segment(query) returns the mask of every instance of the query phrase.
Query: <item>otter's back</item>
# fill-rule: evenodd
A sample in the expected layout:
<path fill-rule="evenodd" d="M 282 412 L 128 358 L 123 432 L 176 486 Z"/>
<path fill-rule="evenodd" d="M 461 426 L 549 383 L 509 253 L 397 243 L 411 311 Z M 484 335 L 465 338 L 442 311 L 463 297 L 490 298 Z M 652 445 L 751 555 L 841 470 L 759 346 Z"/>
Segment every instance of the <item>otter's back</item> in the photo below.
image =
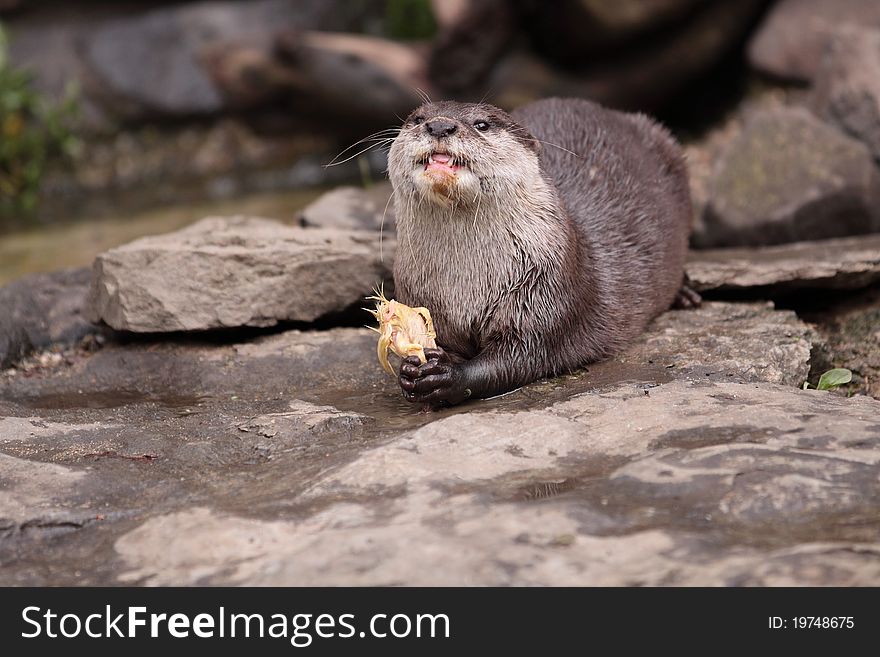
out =
<path fill-rule="evenodd" d="M 628 114 L 607 109 L 589 101 L 577 99 L 548 99 L 529 104 L 513 112 L 512 116 L 542 142 L 540 161 L 545 174 L 552 180 L 569 215 L 576 223 L 605 295 L 619 298 L 622 315 L 620 321 L 641 324 L 669 307 L 681 284 L 692 212 L 686 167 L 680 149 L 668 131 L 644 115 Z M 635 333 L 642 327 L 633 326 Z"/>

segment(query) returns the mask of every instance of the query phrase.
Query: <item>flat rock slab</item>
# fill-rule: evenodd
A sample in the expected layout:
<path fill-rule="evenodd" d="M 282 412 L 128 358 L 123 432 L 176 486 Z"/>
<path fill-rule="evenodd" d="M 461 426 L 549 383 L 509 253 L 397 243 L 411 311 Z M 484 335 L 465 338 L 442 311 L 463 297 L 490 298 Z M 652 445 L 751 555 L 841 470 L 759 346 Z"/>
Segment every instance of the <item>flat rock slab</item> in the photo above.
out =
<path fill-rule="evenodd" d="M 297 520 L 256 518 L 201 505 L 153 517 L 113 542 L 120 582 L 147 584 L 353 585 L 754 585 L 807 584 L 876 585 L 880 580 L 880 543 L 877 539 L 880 459 L 876 401 L 856 401 L 765 385 L 703 384 L 679 381 L 653 388 L 649 397 L 623 389 L 583 395 L 530 412 L 475 412 L 443 418 L 361 454 L 345 466 L 315 478 L 295 503 L 314 511 Z M 835 415 L 838 432 L 828 435 L 827 414 Z"/>
<path fill-rule="evenodd" d="M 659 364 L 668 370 L 675 370 L 675 377 L 708 377 L 713 380 L 763 381 L 798 387 L 808 378 L 810 361 L 812 330 L 797 318 L 793 311 L 774 311 L 771 303 L 732 304 L 724 303 L 705 303 L 699 312 L 671 311 L 659 317 L 649 331 L 633 344 L 630 349 L 617 359 L 622 362 Z"/>
<path fill-rule="evenodd" d="M 867 287 L 880 280 L 880 235 L 867 235 L 857 237 L 833 239 L 765 247 L 699 250 L 690 252 L 686 270 L 693 287 L 699 291 L 740 291 L 751 290 L 754 295 L 788 293 L 806 289 L 830 289 L 847 290 Z"/>
<path fill-rule="evenodd" d="M 104 322 L 115 329 L 136 332 L 172 332 L 248 326 L 265 327 L 284 321 L 311 322 L 323 316 L 345 310 L 359 302 L 391 274 L 379 259 L 379 235 L 368 231 L 291 227 L 266 219 L 246 217 L 213 217 L 171 234 L 143 238 L 100 255 L 95 261 L 88 310 L 91 320 Z"/>
<path fill-rule="evenodd" d="M 0 378 L 0 584 L 365 584 L 609 585 L 880 584 L 880 401 L 798 389 L 809 364 L 811 330 L 793 315 L 766 304 L 708 303 L 702 310 L 667 312 L 625 354 L 572 375 L 537 382 L 502 397 L 426 414 L 408 404 L 375 360 L 375 335 L 366 329 L 291 330 L 227 344 L 192 337 L 129 340 L 45 369 Z"/>

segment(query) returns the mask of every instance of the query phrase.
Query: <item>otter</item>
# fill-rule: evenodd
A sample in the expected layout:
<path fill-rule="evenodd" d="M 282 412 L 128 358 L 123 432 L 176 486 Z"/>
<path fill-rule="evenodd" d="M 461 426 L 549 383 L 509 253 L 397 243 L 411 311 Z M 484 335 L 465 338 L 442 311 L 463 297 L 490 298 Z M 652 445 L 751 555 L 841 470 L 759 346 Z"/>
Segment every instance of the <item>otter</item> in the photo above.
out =
<path fill-rule="evenodd" d="M 402 361 L 398 382 L 407 400 L 434 408 L 502 394 L 543 377 L 570 372 L 617 353 L 655 317 L 674 304 L 684 307 L 699 305 L 699 296 L 685 285 L 684 265 L 691 225 L 692 204 L 683 153 L 669 131 L 645 115 L 622 113 L 583 99 L 546 99 L 529 104 L 509 113 L 491 105 L 447 101 L 426 103 L 409 114 L 389 151 L 388 170 L 393 189 L 398 240 L 394 272 L 396 298 L 407 305 L 428 307 L 434 319 L 438 349 L 427 349 L 424 365 L 414 356 Z"/>

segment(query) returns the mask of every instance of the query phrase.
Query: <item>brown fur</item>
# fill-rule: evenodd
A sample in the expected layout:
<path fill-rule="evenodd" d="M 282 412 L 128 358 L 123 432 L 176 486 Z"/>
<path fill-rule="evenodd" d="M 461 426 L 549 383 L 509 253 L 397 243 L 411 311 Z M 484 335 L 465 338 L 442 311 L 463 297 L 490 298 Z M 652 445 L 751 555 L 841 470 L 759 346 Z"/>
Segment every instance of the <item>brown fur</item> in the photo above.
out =
<path fill-rule="evenodd" d="M 567 372 L 616 353 L 643 330 L 652 317 L 669 308 L 680 287 L 691 220 L 691 206 L 686 169 L 680 149 L 667 131 L 645 116 L 614 112 L 584 100 L 550 99 L 530 104 L 508 115 L 493 106 L 447 102 L 428 104 L 412 113 L 394 143 L 389 156 L 389 170 L 394 189 L 399 242 L 395 267 L 396 296 L 407 305 L 428 307 L 434 317 L 439 343 L 463 369 L 459 374 L 467 396 L 490 396 L 545 376 Z M 438 188 L 423 172 L 421 162 L 432 152 L 442 149 L 467 166 Z M 427 120 L 440 116 L 459 126 L 453 135 L 438 140 L 428 135 L 416 118 Z M 475 130 L 474 123 L 484 119 L 491 127 L 485 131 Z"/>

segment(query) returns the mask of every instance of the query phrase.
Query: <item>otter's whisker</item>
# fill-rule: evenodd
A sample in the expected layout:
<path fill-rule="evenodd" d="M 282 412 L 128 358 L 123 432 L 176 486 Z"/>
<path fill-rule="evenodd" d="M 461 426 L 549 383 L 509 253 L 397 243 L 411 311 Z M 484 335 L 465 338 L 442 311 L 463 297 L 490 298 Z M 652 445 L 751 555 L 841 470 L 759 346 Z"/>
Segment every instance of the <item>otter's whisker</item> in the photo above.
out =
<path fill-rule="evenodd" d="M 570 150 L 556 144 L 535 138 L 538 142 L 544 145 L 552 146 L 559 149 L 580 159 L 583 159 L 583 156 Z"/>
<path fill-rule="evenodd" d="M 343 160 L 329 163 L 323 166 L 326 168 L 343 164 L 367 152 L 376 147 L 393 142 L 393 139 L 385 139 L 377 142 L 354 154 Z"/>
<path fill-rule="evenodd" d="M 391 138 L 392 134 L 395 138 L 400 131 L 400 128 L 391 127 L 373 133 L 357 141 L 343 150 L 334 157 L 328 164 L 333 164 L 337 159 L 350 150 L 363 143 L 375 139 L 380 139 Z"/>
<path fill-rule="evenodd" d="M 477 202 L 477 206 L 476 210 L 473 224 L 473 228 L 476 229 L 477 222 L 479 214 L 481 202 L 482 200 L 482 194 L 477 193 L 477 198 L 478 196 Z"/>
<path fill-rule="evenodd" d="M 583 156 L 570 150 L 563 147 L 557 144 L 542 140 L 538 138 L 533 135 L 529 135 L 533 138 L 538 142 L 543 145 L 551 146 L 559 149 L 580 159 L 583 159 Z M 511 133 L 521 133 L 526 131 L 521 128 L 518 129 L 510 130 Z"/>
<path fill-rule="evenodd" d="M 484 94 L 478 104 L 483 104 L 487 102 L 495 93 L 496 90 L 492 88 L 489 88 Z"/>
<path fill-rule="evenodd" d="M 386 203 L 380 223 L 380 262 L 384 261 L 383 247 L 384 225 L 386 216 L 391 200 L 393 199 L 396 192 L 392 188 L 392 194 L 390 194 L 387 202 Z"/>
<path fill-rule="evenodd" d="M 422 89 L 418 87 L 413 88 L 417 94 L 425 104 L 430 104 L 433 102 L 428 94 Z"/>

